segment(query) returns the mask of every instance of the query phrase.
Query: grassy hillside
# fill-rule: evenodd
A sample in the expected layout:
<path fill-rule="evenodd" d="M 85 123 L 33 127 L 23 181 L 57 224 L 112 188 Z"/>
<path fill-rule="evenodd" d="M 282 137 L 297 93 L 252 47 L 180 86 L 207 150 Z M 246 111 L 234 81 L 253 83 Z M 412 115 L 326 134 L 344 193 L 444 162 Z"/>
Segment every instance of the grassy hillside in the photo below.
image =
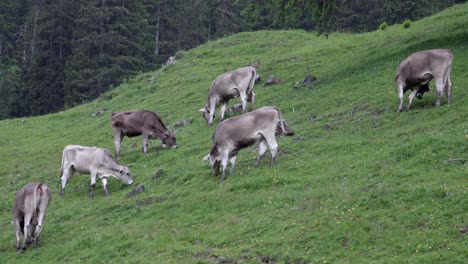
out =
<path fill-rule="evenodd" d="M 468 4 L 453 7 L 432 17 L 415 22 L 408 30 L 399 25 L 390 26 L 387 30 L 363 34 L 333 34 L 327 39 L 299 30 L 243 33 L 208 43 L 196 49 L 179 53 L 177 63 L 156 72 L 145 73 L 131 80 L 93 102 L 56 114 L 31 118 L 0 121 L 0 258 L 2 263 L 76 263 L 121 262 L 152 263 L 462 263 L 467 261 L 468 204 L 467 200 L 468 74 Z M 296 136 L 278 138 L 280 151 L 275 166 L 269 169 L 267 159 L 257 169 L 253 165 L 256 154 L 247 149 L 240 152 L 233 175 L 221 186 L 218 179 L 212 176 L 210 166 L 200 160 L 208 153 L 214 126 L 208 127 L 197 111 L 204 105 L 211 81 L 223 72 L 245 65 L 254 60 L 261 60 L 259 71 L 264 79 L 272 74 L 283 81 L 271 87 L 256 84 L 257 106 L 272 105 L 279 107 L 288 123 L 296 132 Z M 193 123 L 179 129 L 177 137 L 179 147 L 175 150 L 160 149 L 160 141 L 153 141 L 148 154 L 141 153 L 142 137 L 123 140 L 121 163 L 129 166 L 136 184 L 144 184 L 146 191 L 129 199 L 124 196 L 133 189 L 112 178 L 109 182 L 110 197 L 105 197 L 99 181 L 94 200 L 88 200 L 90 176 L 76 176 L 68 183 L 64 199 L 60 197 L 59 167 L 63 148 L 66 144 L 94 145 L 114 150 L 109 118 L 112 111 L 147 109 L 158 112 L 168 126 L 192 116 Z M 423 100 L 414 100 L 412 111 L 398 113 L 394 77 L 399 62 L 413 52 L 433 48 L 449 48 L 454 52 L 452 105 L 447 105 L 445 96 L 441 108 L 435 108 L 436 95 L 434 84 Z M 39 248 L 20 254 L 14 248 L 14 227 L 10 224 L 12 202 L 16 191 L 26 183 L 41 180 L 48 184 L 53 193 Z M 293 88 L 293 84 L 311 73 L 319 79 L 308 87 Z M 166 173 L 161 178 L 151 179 L 159 167 Z M 109 110 L 98 117 L 91 115 L 103 107 Z"/>

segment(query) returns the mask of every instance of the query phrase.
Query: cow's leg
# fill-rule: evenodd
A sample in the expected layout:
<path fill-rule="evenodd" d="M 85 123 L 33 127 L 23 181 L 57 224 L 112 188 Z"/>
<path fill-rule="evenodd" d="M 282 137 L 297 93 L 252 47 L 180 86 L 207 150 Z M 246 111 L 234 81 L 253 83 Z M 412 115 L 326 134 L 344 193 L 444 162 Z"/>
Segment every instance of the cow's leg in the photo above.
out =
<path fill-rule="evenodd" d="M 267 142 L 263 139 L 262 139 L 259 144 L 259 151 L 256 163 L 255 164 L 256 167 L 258 167 L 262 159 L 265 152 L 267 151 L 268 147 Z"/>
<path fill-rule="evenodd" d="M 441 100 L 443 95 L 444 89 L 444 85 L 445 87 L 443 80 L 440 78 L 439 77 L 436 81 L 437 95 L 436 107 L 439 107 L 441 103 Z"/>
<path fill-rule="evenodd" d="M 250 97 L 250 106 L 249 111 L 252 111 L 254 106 L 255 97 L 255 93 L 252 91 L 251 90 Z"/>
<path fill-rule="evenodd" d="M 246 106 L 247 100 L 246 91 L 239 90 L 239 95 L 241 99 L 241 102 L 243 113 L 245 113 Z"/>
<path fill-rule="evenodd" d="M 236 157 L 236 155 L 232 157 L 229 159 L 229 161 L 231 165 L 230 170 L 230 175 L 229 173 L 230 177 L 233 173 L 235 163 L 237 155 Z"/>
<path fill-rule="evenodd" d="M 26 213 L 24 216 L 24 227 L 23 232 L 24 238 L 23 236 L 23 241 L 21 249 L 24 251 L 26 248 L 26 244 L 29 243 L 30 239 L 30 231 L 31 225 L 30 225 L 32 217 L 33 216 L 29 213 Z M 32 201 L 29 205 L 25 205 L 26 208 L 30 206 L 32 210 Z"/>
<path fill-rule="evenodd" d="M 447 96 L 447 104 L 451 104 L 451 83 L 449 78 L 445 84 L 445 92 Z"/>
<path fill-rule="evenodd" d="M 66 168 L 63 168 L 62 176 L 61 177 L 61 190 L 60 194 L 63 198 L 64 195 L 64 192 L 66 184 L 72 175 L 73 175 L 74 171 L 73 167 L 71 166 L 70 166 Z"/>
<path fill-rule="evenodd" d="M 144 139 L 143 146 L 143 153 L 147 153 L 147 150 L 149 142 L 149 135 L 145 133 L 143 135 Z"/>
<path fill-rule="evenodd" d="M 107 180 L 106 178 L 102 178 L 101 181 L 103 185 L 103 188 L 106 196 L 109 196 L 109 193 L 107 187 L 108 182 L 107 184 Z"/>
<path fill-rule="evenodd" d="M 91 172 L 90 170 L 91 178 L 90 191 L 89 198 L 92 199 L 94 198 L 94 193 L 96 185 L 96 178 L 97 174 L 96 171 L 92 170 Z"/>
<path fill-rule="evenodd" d="M 270 167 L 272 167 L 275 161 L 275 158 L 277 153 L 278 145 L 275 139 L 274 134 L 270 136 L 264 136 L 265 141 L 266 140 L 268 147 L 270 151 L 271 156 Z"/>
<path fill-rule="evenodd" d="M 16 233 L 16 247 L 18 251 L 20 248 L 20 239 L 21 227 L 19 219 L 15 219 L 18 217 L 16 216 L 15 215 L 14 225 L 16 230 L 15 235 Z"/>
<path fill-rule="evenodd" d="M 215 176 L 218 176 L 219 172 L 220 162 L 219 160 L 216 160 L 213 164 L 212 168 L 213 172 L 214 177 Z"/>
<path fill-rule="evenodd" d="M 404 89 L 402 85 L 400 84 L 397 85 L 397 90 L 398 94 L 399 102 L 398 112 L 401 112 L 403 107 L 404 92 L 403 88 Z"/>
<path fill-rule="evenodd" d="M 41 234 L 42 228 L 43 223 L 44 219 L 47 209 L 49 200 L 47 199 L 49 198 L 45 192 L 44 194 L 41 198 L 40 202 L 38 206 L 37 225 L 35 229 L 34 235 L 35 241 L 35 247 L 37 247 L 40 234 Z"/>
<path fill-rule="evenodd" d="M 222 174 L 221 181 L 225 181 L 224 180 L 226 176 L 226 173 L 225 173 L 228 161 L 228 151 L 224 151 L 226 152 L 220 153 L 221 155 L 221 160 Z"/>
<path fill-rule="evenodd" d="M 227 108 L 227 102 L 223 103 L 222 104 L 220 110 L 220 120 L 223 120 L 224 118 L 225 113 Z"/>
<path fill-rule="evenodd" d="M 215 112 L 216 104 L 216 100 L 215 98 L 213 99 L 210 98 L 209 109 L 210 113 L 209 111 L 209 117 L 208 124 L 211 126 L 213 122 Z"/>
<path fill-rule="evenodd" d="M 407 112 L 410 109 L 412 102 L 419 89 L 420 88 L 415 88 L 411 93 L 408 98 L 409 100 L 407 107 Z"/>
<path fill-rule="evenodd" d="M 119 160 L 120 156 L 120 147 L 123 137 L 124 136 L 122 131 L 120 129 L 118 130 L 114 130 L 114 141 L 116 156 Z"/>

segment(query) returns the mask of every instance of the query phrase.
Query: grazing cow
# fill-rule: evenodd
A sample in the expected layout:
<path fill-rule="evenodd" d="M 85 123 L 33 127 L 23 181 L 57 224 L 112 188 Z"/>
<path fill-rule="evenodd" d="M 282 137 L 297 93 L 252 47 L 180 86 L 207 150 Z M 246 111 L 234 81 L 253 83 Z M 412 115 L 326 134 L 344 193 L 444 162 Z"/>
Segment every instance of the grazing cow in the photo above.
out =
<path fill-rule="evenodd" d="M 155 139 L 159 138 L 162 142 L 164 146 L 168 146 L 172 148 L 177 148 L 176 142 L 175 133 L 168 130 L 157 113 L 145 110 L 132 110 L 127 112 L 112 113 L 111 117 L 111 121 L 114 137 L 115 150 L 117 158 L 120 158 L 120 145 L 124 136 L 133 137 L 143 135 L 144 139 L 143 152 L 146 153 L 147 151 L 149 139 Z"/>
<path fill-rule="evenodd" d="M 88 147 L 76 145 L 67 145 L 63 151 L 61 167 L 61 196 L 64 195 L 65 186 L 68 180 L 72 177 L 75 172 L 82 174 L 91 174 L 91 188 L 89 197 L 93 199 L 96 182 L 96 177 L 100 177 L 106 195 L 109 195 L 107 188 L 107 178 L 111 176 L 129 185 L 133 183 L 128 167 L 120 165 L 115 161 L 111 153 L 107 149 L 95 147 Z"/>
<path fill-rule="evenodd" d="M 421 99 L 424 93 L 430 90 L 428 84 L 432 79 L 435 79 L 437 90 L 437 98 L 436 107 L 440 106 L 442 96 L 444 89 L 447 96 L 447 103 L 451 104 L 451 87 L 450 76 L 452 65 L 453 55 L 451 51 L 446 49 L 436 49 L 432 50 L 427 50 L 414 53 L 401 62 L 397 71 L 395 79 L 399 98 L 399 103 L 398 112 L 402 112 L 404 93 L 409 89 L 413 90 L 409 97 L 409 101 L 407 107 L 409 111 L 414 95 Z"/>
<path fill-rule="evenodd" d="M 225 120 L 218 125 L 212 138 L 212 143 L 210 153 L 203 160 L 209 160 L 213 170 L 213 174 L 217 176 L 219 172 L 219 166 L 222 165 L 222 174 L 221 181 L 225 180 L 225 172 L 228 161 L 231 163 L 230 175 L 232 175 L 235 162 L 238 152 L 242 149 L 250 146 L 259 142 L 259 152 L 255 166 L 258 166 L 265 152 L 269 149 L 271 154 L 271 158 L 270 167 L 273 166 L 278 145 L 276 144 L 275 134 L 292 136 L 294 133 L 281 118 L 281 112 L 275 107 L 264 107 L 254 111 L 235 117 L 230 118 Z"/>
<path fill-rule="evenodd" d="M 34 241 L 34 247 L 38 245 L 39 236 L 42 230 L 43 223 L 51 197 L 51 193 L 47 185 L 40 182 L 28 183 L 20 190 L 16 192 L 13 208 L 13 221 L 16 231 L 16 246 L 17 250 L 25 250 L 27 245 Z M 20 233 L 23 233 L 23 243 L 20 249 Z"/>
<path fill-rule="evenodd" d="M 254 84 L 257 77 L 256 69 L 256 65 L 254 66 L 249 66 L 237 69 L 223 74 L 213 81 L 208 94 L 208 100 L 204 107 L 199 110 L 210 126 L 212 125 L 216 106 L 221 105 L 220 114 L 220 120 L 223 120 L 228 101 L 233 98 L 240 96 L 243 111 L 245 113 L 246 103 L 250 102 L 249 112 L 253 109 L 255 98 L 255 94 L 253 91 Z"/>

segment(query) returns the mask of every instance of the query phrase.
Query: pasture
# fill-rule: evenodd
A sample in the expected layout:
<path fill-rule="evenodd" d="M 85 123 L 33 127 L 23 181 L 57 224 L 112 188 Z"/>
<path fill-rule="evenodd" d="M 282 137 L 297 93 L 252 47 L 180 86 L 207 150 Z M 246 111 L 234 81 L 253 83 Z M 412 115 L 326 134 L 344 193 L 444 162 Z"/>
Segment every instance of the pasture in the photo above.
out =
<path fill-rule="evenodd" d="M 195 49 L 176 53 L 177 63 L 153 72 L 142 73 L 94 101 L 56 114 L 0 121 L 0 260 L 5 263 L 253 263 L 467 263 L 468 208 L 467 195 L 468 169 L 468 3 L 415 22 L 408 29 L 399 24 L 367 34 L 332 33 L 328 39 L 302 30 L 249 32 L 238 34 L 207 43 Z M 256 107 L 276 105 L 296 135 L 277 138 L 279 150 L 274 168 L 268 168 L 268 152 L 259 168 L 254 167 L 256 153 L 249 148 L 239 153 L 234 172 L 222 185 L 211 173 L 211 167 L 201 159 L 209 152 L 212 134 L 219 121 L 219 114 L 210 128 L 197 111 L 205 104 L 211 81 L 222 73 L 246 65 L 255 60 L 261 61 L 258 71 L 263 81 L 255 85 Z M 129 167 L 135 183 L 129 187 L 114 179 L 109 180 L 109 197 L 105 196 L 98 180 L 93 201 L 88 199 L 90 175 L 76 175 L 68 181 L 66 195 L 61 199 L 59 173 L 62 151 L 67 144 L 104 147 L 115 153 L 109 114 L 130 109 L 147 109 L 159 113 L 166 125 L 171 126 L 179 121 L 192 117 L 193 123 L 177 128 L 177 149 L 160 149 L 161 141 L 152 141 L 147 154 L 141 153 L 143 138 L 123 138 L 120 163 Z M 421 100 L 414 99 L 410 112 L 397 113 L 398 101 L 394 80 L 398 63 L 414 51 L 446 47 L 454 52 L 452 75 L 452 104 L 447 106 L 445 94 L 440 108 L 436 108 L 435 84 L 430 84 L 431 91 Z M 11 211 L 15 191 L 32 181 L 42 181 L 50 187 L 52 195 L 39 247 L 21 254 L 15 251 L 14 229 L 11 223 Z M 301 82 L 310 73 L 318 78 L 310 85 L 293 88 L 294 82 Z M 138 184 L 144 185 L 146 191 L 129 198 L 125 197 Z M 264 86 L 264 80 L 272 75 L 282 80 L 278 85 Z M 99 109 L 107 109 L 103 114 L 92 116 Z M 162 175 L 153 177 L 158 169 L 162 169 Z M 230 102 L 229 107 L 241 101 L 237 99 Z"/>

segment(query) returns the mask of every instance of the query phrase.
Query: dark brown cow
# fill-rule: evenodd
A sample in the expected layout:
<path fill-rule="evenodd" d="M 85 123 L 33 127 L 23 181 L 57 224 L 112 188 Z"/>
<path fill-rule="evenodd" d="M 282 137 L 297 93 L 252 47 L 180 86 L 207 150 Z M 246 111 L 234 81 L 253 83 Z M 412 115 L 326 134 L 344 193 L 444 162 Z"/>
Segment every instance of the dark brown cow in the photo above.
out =
<path fill-rule="evenodd" d="M 117 158 L 120 158 L 120 145 L 124 136 L 133 137 L 143 135 L 144 139 L 143 152 L 147 153 L 148 143 L 149 139 L 155 139 L 159 138 L 162 142 L 164 146 L 168 146 L 172 148 L 177 148 L 176 142 L 175 133 L 168 130 L 157 113 L 146 110 L 132 110 L 118 113 L 112 113 L 111 118 L 112 129 L 113 127 L 115 149 Z"/>
<path fill-rule="evenodd" d="M 225 172 L 228 161 L 231 163 L 230 174 L 232 174 L 235 162 L 238 152 L 242 149 L 250 146 L 259 143 L 259 152 L 255 166 L 259 165 L 265 152 L 269 149 L 271 154 L 271 158 L 270 167 L 273 166 L 278 146 L 275 138 L 275 134 L 292 136 L 294 133 L 281 118 L 281 112 L 275 107 L 264 107 L 254 111 L 235 117 L 230 118 L 223 121 L 218 125 L 213 136 L 210 153 L 203 159 L 210 161 L 215 177 L 219 172 L 219 166 L 222 165 L 222 173 L 221 182 L 225 179 Z"/>
<path fill-rule="evenodd" d="M 409 101 L 406 109 L 409 110 L 414 96 L 421 99 L 424 93 L 430 90 L 428 84 L 432 79 L 435 79 L 437 90 L 437 99 L 436 106 L 439 107 L 444 90 L 447 96 L 447 104 L 451 104 L 451 87 L 450 76 L 453 58 L 453 55 L 451 51 L 446 49 L 436 49 L 432 50 L 427 50 L 414 53 L 401 62 L 397 71 L 395 79 L 399 98 L 399 103 L 398 112 L 401 112 L 403 105 L 403 97 L 405 92 L 409 89 L 413 90 L 409 97 Z"/>
<path fill-rule="evenodd" d="M 13 221 L 16 231 L 16 248 L 19 249 L 25 250 L 27 245 L 34 241 L 36 248 L 42 229 L 43 223 L 49 203 L 51 199 L 51 193 L 47 185 L 40 182 L 28 183 L 20 190 L 16 192 L 13 207 Z M 20 232 L 24 235 L 21 249 L 20 246 Z"/>

